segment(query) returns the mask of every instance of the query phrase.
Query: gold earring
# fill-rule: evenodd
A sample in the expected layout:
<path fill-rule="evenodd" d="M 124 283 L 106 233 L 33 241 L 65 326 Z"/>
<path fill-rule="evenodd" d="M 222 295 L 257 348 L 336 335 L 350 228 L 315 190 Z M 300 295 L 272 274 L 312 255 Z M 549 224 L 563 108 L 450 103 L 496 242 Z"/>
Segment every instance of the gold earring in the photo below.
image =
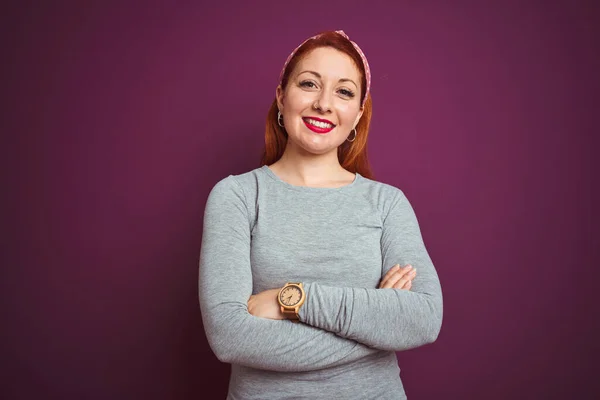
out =
<path fill-rule="evenodd" d="M 346 140 L 349 142 L 353 142 L 356 138 L 357 133 L 356 128 L 353 129 L 354 135 L 352 140 L 350 140 L 347 138 Z M 349 134 L 348 138 L 350 136 Z"/>

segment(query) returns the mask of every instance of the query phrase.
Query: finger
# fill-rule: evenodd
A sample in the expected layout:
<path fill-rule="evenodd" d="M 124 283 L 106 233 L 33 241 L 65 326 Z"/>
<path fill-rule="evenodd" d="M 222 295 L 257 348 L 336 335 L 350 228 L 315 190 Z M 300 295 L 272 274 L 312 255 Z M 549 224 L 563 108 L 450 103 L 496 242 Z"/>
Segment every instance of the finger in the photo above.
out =
<path fill-rule="evenodd" d="M 416 275 L 416 269 L 412 269 L 409 271 L 397 280 L 396 280 L 394 284 L 391 285 L 392 288 L 403 288 L 405 284 L 413 279 Z"/>
<path fill-rule="evenodd" d="M 394 289 L 409 290 L 412 286 L 412 280 L 408 280 L 401 286 L 397 284 L 392 287 Z"/>
<path fill-rule="evenodd" d="M 409 264 L 404 267 L 400 267 L 395 270 L 395 272 L 391 273 L 388 272 L 380 284 L 378 288 L 390 288 L 393 286 L 393 282 L 397 282 L 397 280 L 412 270 L 413 266 Z"/>
<path fill-rule="evenodd" d="M 414 278 L 416 275 L 416 269 L 412 269 L 411 271 L 406 274 L 401 278 L 393 285 L 392 284 L 392 288 L 397 289 L 406 289 L 409 284 L 412 286 L 412 282 Z"/>
<path fill-rule="evenodd" d="M 380 289 L 384 283 L 395 273 L 400 269 L 400 265 L 398 264 L 397 264 L 390 268 L 384 276 L 379 286 L 380 286 Z"/>
<path fill-rule="evenodd" d="M 412 287 L 413 280 L 416 275 L 416 274 L 409 273 L 398 281 L 395 285 L 392 286 L 393 289 L 401 289 L 405 290 L 406 289 L 410 289 L 410 287 Z"/>
<path fill-rule="evenodd" d="M 382 280 L 380 284 L 380 288 L 382 288 L 387 284 L 388 284 L 393 277 L 399 275 L 397 274 L 403 275 L 406 271 L 407 266 L 403 267 L 401 267 L 397 265 L 387 273 L 383 280 Z"/>
<path fill-rule="evenodd" d="M 388 270 L 384 277 L 384 280 L 389 278 L 390 277 L 400 269 L 400 265 L 398 263 Z"/>
<path fill-rule="evenodd" d="M 403 278 L 408 274 L 409 274 L 413 267 L 410 265 L 408 265 L 403 268 L 402 268 L 389 278 L 384 285 L 384 288 L 392 288 L 399 280 Z"/>
<path fill-rule="evenodd" d="M 409 265 L 404 268 L 403 268 L 398 271 L 393 275 L 382 285 L 381 284 L 381 288 L 389 288 L 393 287 L 395 283 L 403 277 L 412 270 L 412 266 Z"/>

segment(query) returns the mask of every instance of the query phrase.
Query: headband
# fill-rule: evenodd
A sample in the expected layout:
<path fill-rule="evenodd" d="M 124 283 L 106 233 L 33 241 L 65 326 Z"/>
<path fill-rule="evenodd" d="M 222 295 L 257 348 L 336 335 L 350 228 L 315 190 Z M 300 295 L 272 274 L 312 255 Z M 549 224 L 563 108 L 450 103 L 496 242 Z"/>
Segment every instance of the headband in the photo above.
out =
<path fill-rule="evenodd" d="M 350 42 L 361 57 L 365 72 L 366 88 L 365 95 L 361 106 L 364 106 L 368 96 L 370 90 L 371 78 L 370 70 L 369 65 L 366 58 L 364 54 L 357 44 L 349 39 L 349 37 L 341 30 L 337 30 L 336 33 L 342 36 Z M 294 55 L 298 50 L 301 47 L 310 40 L 318 38 L 321 34 L 313 36 L 307 39 L 294 50 L 288 57 L 286 61 L 280 74 L 279 82 L 281 86 L 284 73 L 287 66 Z"/>

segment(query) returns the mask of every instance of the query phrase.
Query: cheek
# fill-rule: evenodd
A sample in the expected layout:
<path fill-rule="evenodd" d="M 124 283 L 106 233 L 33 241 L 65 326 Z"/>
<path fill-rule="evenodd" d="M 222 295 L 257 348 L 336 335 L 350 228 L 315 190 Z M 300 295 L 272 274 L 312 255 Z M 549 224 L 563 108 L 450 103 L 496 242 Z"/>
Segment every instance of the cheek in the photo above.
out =
<path fill-rule="evenodd" d="M 286 97 L 285 107 L 291 112 L 296 112 L 301 111 L 311 106 L 314 102 L 314 97 L 311 93 L 302 91 L 297 89 L 298 88 L 290 89 Z"/>
<path fill-rule="evenodd" d="M 343 125 L 353 125 L 355 121 L 359 114 L 359 109 L 356 107 L 351 106 L 339 112 L 340 119 Z"/>

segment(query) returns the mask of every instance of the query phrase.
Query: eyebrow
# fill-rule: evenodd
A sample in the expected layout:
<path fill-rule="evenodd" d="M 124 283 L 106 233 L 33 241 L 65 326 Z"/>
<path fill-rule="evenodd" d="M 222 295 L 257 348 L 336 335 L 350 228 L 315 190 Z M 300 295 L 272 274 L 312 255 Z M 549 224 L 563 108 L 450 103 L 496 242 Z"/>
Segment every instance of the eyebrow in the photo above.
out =
<path fill-rule="evenodd" d="M 304 73 L 310 73 L 314 75 L 320 79 L 323 77 L 318 73 L 314 71 L 308 70 L 307 70 L 299 73 L 298 76 Z M 358 85 L 352 80 L 348 78 L 342 78 L 337 82 L 350 82 L 354 84 L 357 89 L 358 87 Z"/>

